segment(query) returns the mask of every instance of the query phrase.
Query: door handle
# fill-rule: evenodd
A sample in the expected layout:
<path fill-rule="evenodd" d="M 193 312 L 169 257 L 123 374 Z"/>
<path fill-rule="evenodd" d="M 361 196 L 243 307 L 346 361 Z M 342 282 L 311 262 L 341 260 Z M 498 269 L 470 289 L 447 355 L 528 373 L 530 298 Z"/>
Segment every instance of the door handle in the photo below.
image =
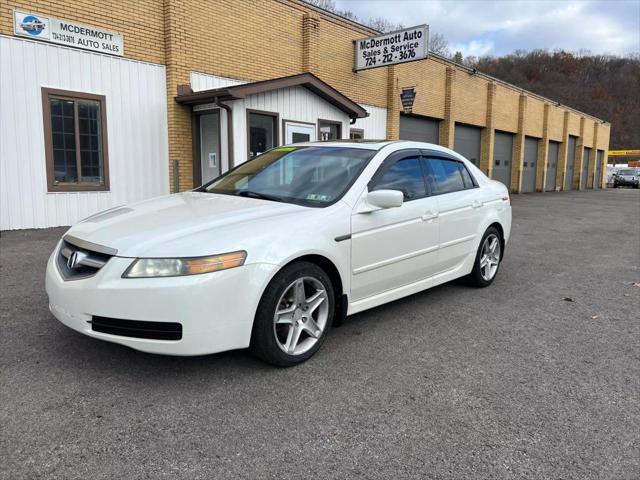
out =
<path fill-rule="evenodd" d="M 432 220 L 438 217 L 439 216 L 439 212 L 430 211 L 426 211 L 421 217 L 423 221 L 427 221 Z"/>
<path fill-rule="evenodd" d="M 481 208 L 483 205 L 483 203 L 477 200 L 476 200 L 471 204 L 472 208 L 477 209 Z"/>

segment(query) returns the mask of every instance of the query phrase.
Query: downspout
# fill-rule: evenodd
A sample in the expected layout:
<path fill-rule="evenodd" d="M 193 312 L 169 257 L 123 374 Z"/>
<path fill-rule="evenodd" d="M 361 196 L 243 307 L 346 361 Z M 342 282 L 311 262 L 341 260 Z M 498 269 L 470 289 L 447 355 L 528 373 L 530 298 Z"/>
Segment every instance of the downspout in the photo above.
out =
<path fill-rule="evenodd" d="M 228 162 L 229 170 L 235 166 L 234 157 L 233 127 L 232 118 L 232 108 L 228 105 L 221 103 L 217 97 L 214 100 L 214 104 L 220 108 L 224 109 L 227 114 L 227 128 L 228 158 Z"/>

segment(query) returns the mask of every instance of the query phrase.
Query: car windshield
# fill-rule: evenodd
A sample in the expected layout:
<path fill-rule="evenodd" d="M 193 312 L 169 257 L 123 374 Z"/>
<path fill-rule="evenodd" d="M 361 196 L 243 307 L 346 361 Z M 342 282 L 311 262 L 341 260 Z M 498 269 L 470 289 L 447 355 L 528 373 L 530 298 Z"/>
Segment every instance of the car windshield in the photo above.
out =
<path fill-rule="evenodd" d="M 632 169 L 627 169 L 623 170 L 620 170 L 616 173 L 619 175 L 629 176 L 630 175 L 635 175 L 636 173 L 636 171 Z"/>
<path fill-rule="evenodd" d="M 376 150 L 349 147 L 297 146 L 275 148 L 246 162 L 202 187 L 202 191 L 214 193 L 243 196 L 262 199 L 322 207 L 337 201 L 346 191 L 376 152 Z"/>

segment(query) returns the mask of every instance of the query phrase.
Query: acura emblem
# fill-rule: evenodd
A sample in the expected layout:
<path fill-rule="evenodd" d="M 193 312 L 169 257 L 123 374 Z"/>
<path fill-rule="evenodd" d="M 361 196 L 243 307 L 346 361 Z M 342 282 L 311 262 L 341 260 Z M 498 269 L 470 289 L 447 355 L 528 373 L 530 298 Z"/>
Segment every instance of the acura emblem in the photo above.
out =
<path fill-rule="evenodd" d="M 68 257 L 67 262 L 67 267 L 71 269 L 73 269 L 77 267 L 87 256 L 86 254 L 80 251 L 75 251 Z"/>

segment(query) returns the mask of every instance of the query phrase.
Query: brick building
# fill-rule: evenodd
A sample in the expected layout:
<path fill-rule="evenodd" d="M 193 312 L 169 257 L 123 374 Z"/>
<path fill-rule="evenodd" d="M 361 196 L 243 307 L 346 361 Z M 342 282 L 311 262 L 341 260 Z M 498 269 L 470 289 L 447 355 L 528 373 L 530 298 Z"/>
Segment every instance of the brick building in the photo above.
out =
<path fill-rule="evenodd" d="M 355 72 L 353 41 L 377 34 L 370 29 L 297 0 L 139 0 L 0 0 L 0 81 L 1 229 L 44 227 L 71 224 L 101 209 L 174 191 L 191 189 L 266 149 L 295 141 L 329 138 L 399 138 L 431 141 L 459 151 L 491 176 L 508 184 L 514 193 L 603 187 L 611 124 L 434 55 L 420 61 Z M 402 113 L 400 92 L 412 86 L 416 95 L 411 114 Z M 62 37 L 54 31 L 63 27 Z"/>

